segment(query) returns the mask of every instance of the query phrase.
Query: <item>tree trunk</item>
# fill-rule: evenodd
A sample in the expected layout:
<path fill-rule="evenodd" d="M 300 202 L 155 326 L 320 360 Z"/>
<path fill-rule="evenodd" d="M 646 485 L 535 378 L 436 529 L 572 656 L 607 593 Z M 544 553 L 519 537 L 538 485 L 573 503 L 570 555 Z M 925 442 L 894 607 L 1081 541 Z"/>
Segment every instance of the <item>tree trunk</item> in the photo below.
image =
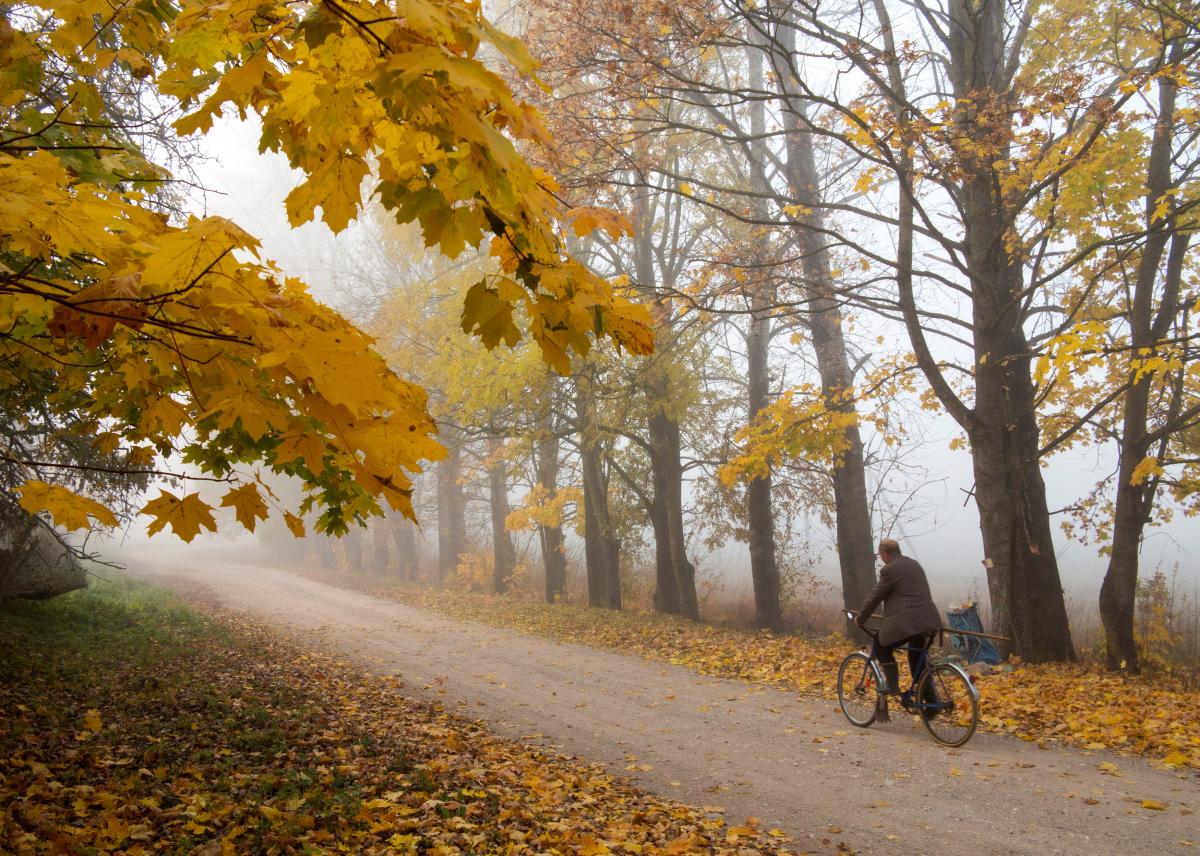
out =
<path fill-rule="evenodd" d="M 341 537 L 347 572 L 353 574 L 362 573 L 362 530 L 352 524 L 350 529 Z"/>
<path fill-rule="evenodd" d="M 374 574 L 381 577 L 386 576 L 389 568 L 389 545 L 390 535 L 386 523 L 381 520 L 374 524 L 370 530 L 372 540 L 374 557 Z"/>
<path fill-rule="evenodd" d="M 1030 352 L 1024 332 L 1023 270 L 1020 254 L 1009 247 L 1009 221 L 997 163 L 1006 161 L 1014 117 L 1009 98 L 1014 63 L 1005 58 L 1004 4 L 997 0 L 952 0 L 949 19 L 949 74 L 956 99 L 961 179 L 956 191 L 964 225 L 964 259 L 972 295 L 975 394 L 974 409 L 968 410 L 951 391 L 927 351 L 917 357 L 935 390 L 970 438 L 994 629 L 1013 638 L 1018 654 L 1032 662 L 1074 659 L 1040 466 L 1040 439 L 1035 409 L 1036 397 L 1030 374 Z M 904 318 L 915 343 L 921 340 L 909 279 Z"/>
<path fill-rule="evenodd" d="M 587 567 L 589 605 L 617 609 L 621 609 L 621 598 L 619 581 L 619 567 L 607 504 L 607 480 L 604 475 L 600 450 L 593 447 L 584 449 L 582 453 L 582 463 L 584 487 L 585 539 L 585 556 Z"/>
<path fill-rule="evenodd" d="M 395 513 L 388 521 L 396 551 L 397 559 L 395 564 L 399 580 L 412 580 L 416 578 L 418 570 L 418 550 L 415 525 L 401 515 Z"/>
<path fill-rule="evenodd" d="M 993 618 L 993 631 L 1013 638 L 1017 653 L 1033 662 L 1075 659 L 1053 545 L 1038 452 L 1038 434 L 1033 412 L 1033 390 L 1025 367 L 1014 354 L 1008 370 L 981 373 L 983 382 L 977 376 L 976 395 L 978 420 L 975 428 L 969 432 L 976 483 L 976 501 L 979 508 Z M 996 401 L 999 397 L 1011 397 L 1011 401 Z"/>
<path fill-rule="evenodd" d="M 1035 393 L 1030 374 L 1029 348 L 1016 313 L 1020 305 L 1021 273 L 1018 261 L 1004 262 L 1004 223 L 997 209 L 987 210 L 991 184 L 986 187 L 973 186 L 964 194 L 971 217 L 967 235 L 969 266 L 974 286 L 975 355 L 975 423 L 968 432 L 971 441 L 976 490 L 991 593 L 994 630 L 1004 636 L 1010 630 L 1019 654 L 1032 662 L 1074 659 L 1061 583 L 1054 551 L 1040 460 L 1040 436 L 1035 413 Z"/>
<path fill-rule="evenodd" d="M 654 485 L 654 504 L 660 507 L 667 543 L 667 552 L 673 583 L 673 594 L 678 614 L 694 620 L 699 618 L 694 567 L 687 557 L 682 508 L 682 469 L 680 461 L 681 441 L 679 424 L 664 413 L 660 407 L 653 412 L 648 422 Z M 656 552 L 659 528 L 656 523 Z"/>
<path fill-rule="evenodd" d="M 561 527 L 539 527 L 539 537 L 545 571 L 545 600 L 549 603 L 564 602 L 566 598 L 566 571 L 565 538 Z"/>
<path fill-rule="evenodd" d="M 686 555 L 686 538 L 683 532 L 679 426 L 666 412 L 671 392 L 666 365 L 670 360 L 671 311 L 669 301 L 660 299 L 650 307 L 656 326 L 656 357 L 645 368 L 644 388 L 648 411 L 647 423 L 651 466 L 652 495 L 646 504 L 655 537 L 656 577 L 654 604 L 656 611 L 696 619 L 698 614 L 693 567 Z M 658 290 L 660 270 L 656 264 L 654 241 L 656 224 L 650 210 L 650 191 L 643 188 L 635 194 L 631 208 L 635 269 L 638 283 L 643 290 Z"/>
<path fill-rule="evenodd" d="M 773 513 L 771 499 L 771 478 L 769 474 L 747 482 L 747 511 L 749 535 L 749 549 L 756 610 L 756 624 L 760 627 L 776 630 L 782 628 L 781 586 L 775 551 Z M 769 404 L 767 356 L 769 337 L 770 319 L 763 311 L 752 316 L 747 341 L 749 382 L 748 415 L 750 421 L 755 420 L 760 411 Z"/>
<path fill-rule="evenodd" d="M 648 512 L 654 534 L 655 550 L 655 587 L 653 601 L 655 612 L 678 615 L 680 611 L 679 591 L 674 569 L 665 501 L 665 489 L 661 483 L 663 474 L 656 469 L 653 473 L 653 496 Z"/>
<path fill-rule="evenodd" d="M 602 454 L 594 435 L 594 410 L 586 387 L 587 378 L 576 376 L 577 412 L 581 426 L 580 439 L 582 471 L 584 486 L 585 548 L 589 606 L 621 609 L 621 599 L 619 573 L 619 556 L 608 510 L 608 481 L 604 473 Z"/>
<path fill-rule="evenodd" d="M 1110 670 L 1137 674 L 1141 671 L 1134 626 L 1140 543 L 1148 510 L 1145 486 L 1132 484 L 1132 473 L 1137 464 L 1134 457 L 1140 445 L 1143 455 L 1148 450 L 1143 423 L 1142 438 L 1128 437 L 1120 457 L 1110 559 L 1099 595 L 1099 611 L 1105 634 L 1105 665 Z M 1124 423 L 1128 426 L 1136 420 L 1138 405 L 1127 401 Z"/>
<path fill-rule="evenodd" d="M 461 449 L 453 439 L 444 435 L 443 439 L 447 445 L 447 456 L 437 463 L 438 527 L 438 583 L 442 582 L 456 571 L 460 555 L 466 550 L 465 499 L 459 482 L 461 470 Z"/>
<path fill-rule="evenodd" d="M 842 329 L 842 319 L 833 278 L 828 245 L 824 235 L 824 219 L 811 133 L 801 119 L 808 105 L 793 98 L 788 141 L 788 179 L 795 201 L 807 211 L 796 229 L 802 256 L 806 302 L 805 320 L 810 331 L 826 406 L 831 410 L 857 415 L 854 400 L 841 394 L 853 386 L 853 379 Z M 833 480 L 838 553 L 842 584 L 844 607 L 857 610 L 875 585 L 875 550 L 866 482 L 863 443 L 856 423 L 845 429 L 844 435 L 848 447 L 834 467 Z"/>
<path fill-rule="evenodd" d="M 972 283 L 975 360 L 975 403 L 973 419 L 966 428 L 970 439 L 995 632 L 1012 636 L 1019 655 L 1032 662 L 1074 659 L 1061 584 L 1053 544 L 1040 461 L 1040 436 L 1036 416 L 1035 392 L 1030 373 L 1030 349 L 1022 328 L 1021 297 L 1023 282 L 1021 263 L 1006 247 L 1007 220 L 989 164 L 974 172 L 974 176 L 960 190 L 966 228 L 967 264 Z"/>
<path fill-rule="evenodd" d="M 1024 333 L 1025 303 L 1021 254 L 1009 248 L 1009 219 L 997 164 L 1007 162 L 1015 113 L 1008 99 L 1017 62 L 1006 56 L 1004 5 L 998 0 L 952 0 L 949 11 L 947 68 L 956 100 L 959 183 L 952 188 L 964 223 L 963 261 L 969 280 L 972 303 L 974 407 L 966 405 L 949 384 L 927 343 L 913 288 L 913 168 L 911 152 L 901 146 L 897 169 L 900 191 L 896 280 L 900 305 L 917 362 L 941 403 L 969 436 L 992 614 L 992 631 L 1012 637 L 1017 653 L 1032 662 L 1074 659 L 1040 466 L 1040 440 L 1030 368 L 1030 350 Z M 903 102 L 903 76 L 894 60 L 888 67 L 896 120 L 903 134 L 908 117 Z"/>
<path fill-rule="evenodd" d="M 335 570 L 337 562 L 333 549 L 333 539 L 328 536 L 318 533 L 314 533 L 311 537 L 315 538 L 315 552 L 317 560 L 319 566 L 326 570 Z"/>
<path fill-rule="evenodd" d="M 489 464 L 488 468 L 490 495 L 494 561 L 494 591 L 499 594 L 505 592 L 516 565 L 516 553 L 511 536 L 505 525 L 510 510 L 508 501 L 507 468 L 506 462 L 501 455 L 504 444 L 501 438 L 492 438 L 489 442 Z"/>
<path fill-rule="evenodd" d="M 756 625 L 770 629 L 782 629 L 781 585 L 775 550 L 773 510 L 771 496 L 771 478 L 769 474 L 748 482 L 746 495 L 750 560 L 755 602 Z M 747 336 L 748 418 L 752 422 L 769 402 L 769 365 L 768 360 L 771 331 L 770 308 L 774 301 L 774 290 L 766 281 L 752 284 L 750 325 Z M 765 136 L 765 122 L 762 101 L 751 106 L 751 130 L 760 162 L 767 162 L 762 142 Z M 765 84 L 763 69 L 764 56 L 761 50 L 753 49 L 748 51 L 749 85 L 754 91 L 762 91 Z"/>
<path fill-rule="evenodd" d="M 1138 376 L 1135 366 L 1129 366 L 1131 385 L 1123 401 L 1122 425 L 1110 559 L 1100 593 L 1099 607 L 1106 640 L 1106 668 L 1140 673 L 1140 662 L 1134 630 L 1134 621 L 1140 549 L 1143 533 L 1152 509 L 1157 480 L 1152 476 L 1133 484 L 1134 469 L 1151 453 L 1152 438 L 1148 431 L 1153 372 Z M 1130 360 L 1142 358 L 1169 332 L 1177 307 L 1189 234 L 1179 232 L 1172 237 L 1160 306 L 1156 316 L 1153 305 L 1161 261 L 1169 237 L 1165 222 L 1155 231 L 1155 209 L 1171 188 L 1171 155 L 1177 84 L 1170 75 L 1158 77 L 1159 104 L 1158 115 L 1148 163 L 1148 186 L 1145 201 L 1145 217 L 1149 232 L 1137 270 L 1130 316 Z M 1175 44 L 1172 61 L 1177 62 L 1180 46 Z"/>
<path fill-rule="evenodd" d="M 538 531 L 545 572 L 545 599 L 547 603 L 562 602 L 566 596 L 566 571 L 565 538 L 561 526 L 539 526 Z M 545 437 L 538 443 L 535 454 L 535 469 L 546 500 L 552 499 L 558 492 L 557 480 L 559 467 L 559 440 L 550 431 L 549 419 L 546 417 L 544 426 L 540 426 L 545 433 Z"/>

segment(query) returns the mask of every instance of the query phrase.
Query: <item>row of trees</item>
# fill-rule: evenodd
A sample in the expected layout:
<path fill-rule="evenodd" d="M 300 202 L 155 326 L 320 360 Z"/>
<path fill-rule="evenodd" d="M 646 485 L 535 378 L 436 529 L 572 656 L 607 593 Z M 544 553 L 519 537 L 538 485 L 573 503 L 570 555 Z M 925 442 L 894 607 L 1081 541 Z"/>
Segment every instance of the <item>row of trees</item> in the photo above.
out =
<path fill-rule="evenodd" d="M 332 1 L 286 11 L 192 0 L 179 5 L 31 4 L 3 7 L 0 206 L 1 390 L 23 442 L 7 441 L 5 499 L 71 524 L 117 519 L 72 473 L 130 475 L 123 497 L 172 454 L 231 485 L 222 499 L 250 529 L 274 508 L 295 533 L 312 510 L 320 530 L 337 533 L 389 506 L 408 515 L 424 461 L 436 460 L 439 563 L 453 567 L 463 544 L 463 458 L 483 450 L 499 581 L 513 558 L 505 523 L 538 529 L 550 598 L 562 592 L 563 526 L 573 505 L 584 537 L 590 602 L 621 605 L 621 555 L 640 531 L 653 534 L 658 608 L 694 617 L 698 608 L 688 543 L 742 538 L 749 546 L 758 623 L 778 627 L 795 520 L 805 510 L 834 528 L 846 603 L 856 604 L 873 580 L 872 529 L 887 523 L 876 476 L 904 431 L 901 408 L 916 400 L 953 418 L 971 450 L 994 621 L 1028 660 L 1072 658 L 1042 467 L 1049 455 L 1085 443 L 1108 446 L 1118 465 L 1073 511 L 1077 534 L 1098 539 L 1110 558 L 1101 601 L 1111 667 L 1139 668 L 1132 623 L 1140 543 L 1167 487 L 1186 507 L 1195 486 L 1194 253 L 1197 113 L 1192 68 L 1199 42 L 1194 4 L 1167 0 L 1091 5 L 973 0 L 847 0 L 839 5 L 773 0 L 539 0 L 521 7 L 540 70 L 521 45 L 455 0 L 400 5 Z M 176 131 L 204 131 L 224 108 L 261 114 L 263 147 L 281 151 L 306 177 L 287 200 L 292 223 L 320 216 L 338 231 L 370 200 L 379 203 L 381 260 L 366 272 L 385 281 L 365 316 L 393 370 L 384 369 L 360 333 L 259 260 L 254 239 L 227 222 L 174 217 L 154 196 L 171 179 L 148 159 L 135 110 L 147 93 L 182 107 Z M 140 510 L 189 539 L 215 521 L 200 494 L 165 492 Z M 305 487 L 296 506 L 271 494 L 252 467 L 296 477 Z M 487 44 L 505 58 L 529 109 L 476 56 Z M 447 260 L 430 262 L 393 223 L 414 223 Z M 509 510 L 512 473 L 525 467 L 529 491 Z M 74 453 L 65 437 L 81 436 L 88 455 Z M 615 347 L 591 350 L 591 335 Z"/>
<path fill-rule="evenodd" d="M 376 334 L 397 344 L 392 363 L 444 392 L 434 410 L 449 446 L 490 437 L 490 460 L 529 466 L 522 521 L 536 520 L 546 559 L 547 597 L 561 592 L 561 486 L 580 484 L 590 603 L 616 607 L 622 541 L 648 531 L 654 542 L 658 609 L 694 617 L 697 600 L 687 544 L 733 536 L 748 542 L 758 624 L 776 628 L 781 620 L 781 557 L 799 509 L 824 514 L 834 530 L 846 604 L 855 605 L 873 582 L 873 529 L 890 511 L 872 486 L 904 428 L 899 409 L 914 399 L 954 420 L 971 452 L 994 625 L 1030 661 L 1074 658 L 1042 469 L 1053 454 L 1086 444 L 1106 447 L 1113 472 L 1068 511 L 1073 535 L 1095 542 L 1109 561 L 1100 600 L 1110 668 L 1139 669 L 1133 622 L 1139 549 L 1145 528 L 1177 501 L 1190 511 L 1196 472 L 1195 262 L 1197 123 L 1194 59 L 1200 44 L 1195 7 L 1174 1 L 1090 6 L 963 0 L 826 4 L 700 0 L 678 3 L 539 0 L 521 6 L 531 47 L 545 61 L 525 95 L 539 105 L 558 146 L 546 164 L 573 205 L 625 211 L 628 222 L 574 241 L 571 251 L 596 271 L 632 284 L 654 310 L 656 353 L 641 361 L 603 352 L 575 362 L 570 381 L 553 380 L 519 349 L 479 357 L 452 348 L 454 313 L 438 315 L 463 267 L 438 276 L 442 292 L 400 298 L 412 318 L 380 312 Z M 438 533 L 450 567 L 458 536 L 453 452 L 438 468 Z M 497 476 L 490 494 L 497 522 L 509 498 Z M 511 553 L 496 528 L 498 579 Z M 612 504 L 640 509 L 635 519 L 619 519 Z M 689 510 L 682 501 L 684 472 L 693 487 Z"/>

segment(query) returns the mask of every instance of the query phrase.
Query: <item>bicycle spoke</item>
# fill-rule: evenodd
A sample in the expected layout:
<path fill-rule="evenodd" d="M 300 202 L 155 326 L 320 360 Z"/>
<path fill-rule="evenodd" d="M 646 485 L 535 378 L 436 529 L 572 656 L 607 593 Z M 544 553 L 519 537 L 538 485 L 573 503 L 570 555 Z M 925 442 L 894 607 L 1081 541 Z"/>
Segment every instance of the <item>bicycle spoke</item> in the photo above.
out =
<path fill-rule="evenodd" d="M 874 670 L 871 666 L 870 661 L 864 654 L 856 652 L 848 656 L 842 663 L 838 676 L 838 689 L 839 703 L 844 714 L 851 723 L 859 727 L 867 727 L 874 721 L 876 713 L 877 684 Z"/>
<path fill-rule="evenodd" d="M 959 670 L 943 664 L 935 667 L 923 678 L 917 708 L 919 714 L 925 726 L 935 740 L 946 745 L 957 746 L 966 742 L 974 733 L 978 720 L 978 705 L 968 679 Z"/>

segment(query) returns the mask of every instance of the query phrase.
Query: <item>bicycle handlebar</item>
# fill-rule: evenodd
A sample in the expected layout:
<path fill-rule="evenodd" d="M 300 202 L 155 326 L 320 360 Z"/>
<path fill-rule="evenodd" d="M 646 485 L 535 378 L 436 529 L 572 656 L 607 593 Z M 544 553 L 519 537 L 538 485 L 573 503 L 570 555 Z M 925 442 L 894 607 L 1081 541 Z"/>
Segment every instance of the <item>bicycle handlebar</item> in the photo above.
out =
<path fill-rule="evenodd" d="M 864 624 L 858 624 L 857 620 L 858 612 L 851 610 L 846 610 L 844 613 L 847 619 L 854 623 L 870 636 L 877 641 L 879 632 L 868 627 Z M 878 616 L 869 616 L 873 618 Z"/>

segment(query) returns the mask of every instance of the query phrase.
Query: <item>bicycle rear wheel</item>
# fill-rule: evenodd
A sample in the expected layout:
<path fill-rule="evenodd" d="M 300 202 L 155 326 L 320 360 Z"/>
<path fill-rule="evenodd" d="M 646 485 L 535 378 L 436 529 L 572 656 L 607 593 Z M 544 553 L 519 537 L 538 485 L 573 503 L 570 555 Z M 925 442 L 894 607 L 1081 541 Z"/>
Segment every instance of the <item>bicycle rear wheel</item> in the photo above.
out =
<path fill-rule="evenodd" d="M 842 711 L 851 724 L 864 728 L 870 726 L 875 720 L 878 689 L 876 672 L 869 657 L 860 652 L 854 652 L 847 656 L 840 666 L 838 676 L 838 697 Z"/>
<path fill-rule="evenodd" d="M 919 701 L 916 706 L 925 727 L 937 742 L 952 747 L 960 746 L 967 742 L 976 730 L 979 716 L 977 696 L 967 676 L 959 669 L 944 663 L 927 669 L 919 684 L 916 697 Z"/>

